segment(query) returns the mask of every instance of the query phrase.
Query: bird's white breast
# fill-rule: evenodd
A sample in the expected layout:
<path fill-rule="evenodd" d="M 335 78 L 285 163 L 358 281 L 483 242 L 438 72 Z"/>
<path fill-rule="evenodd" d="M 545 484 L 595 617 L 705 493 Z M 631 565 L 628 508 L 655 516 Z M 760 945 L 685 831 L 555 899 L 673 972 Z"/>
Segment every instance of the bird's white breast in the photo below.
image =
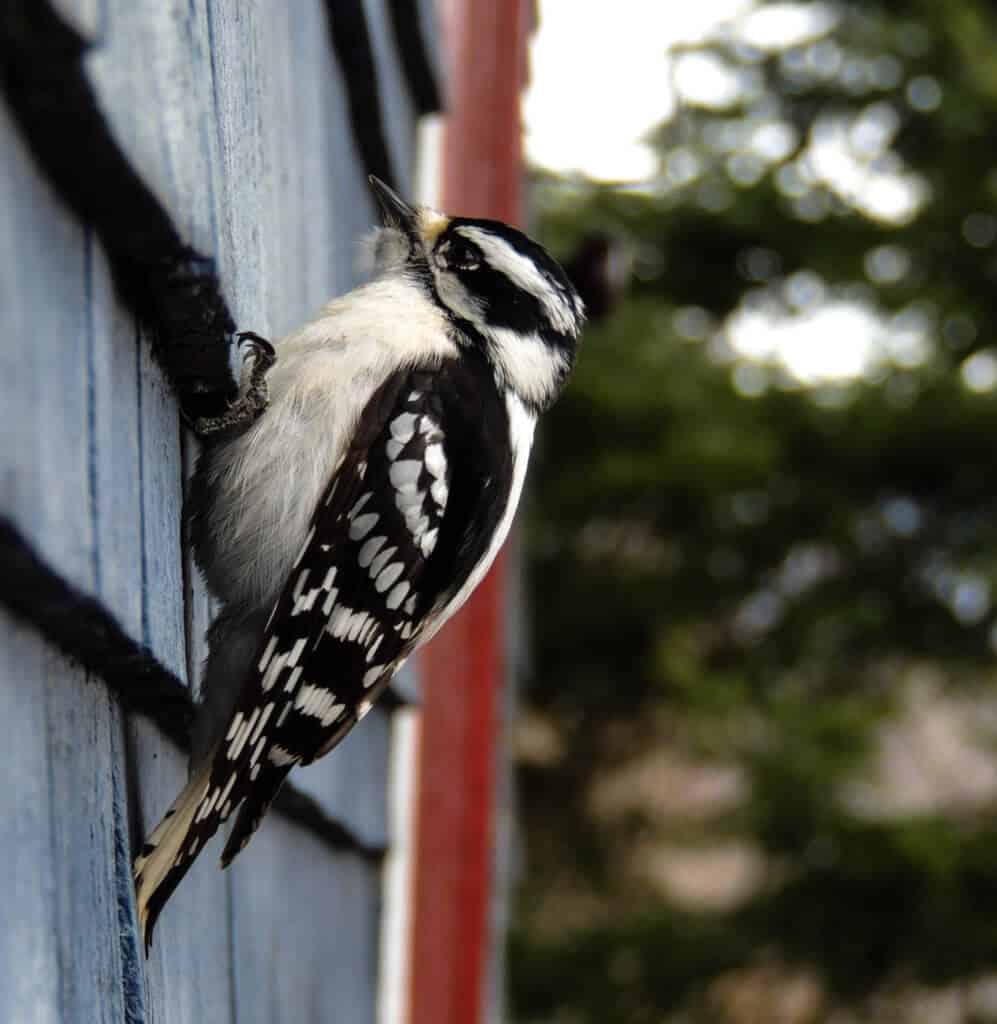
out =
<path fill-rule="evenodd" d="M 302 545 L 315 507 L 343 456 L 363 410 L 378 387 L 395 371 L 416 365 L 430 366 L 458 353 L 443 315 L 418 286 L 400 275 L 374 281 L 325 306 L 318 318 L 277 343 L 277 362 L 269 376 L 271 403 L 266 413 L 243 435 L 222 445 L 211 465 L 217 499 L 214 510 L 218 557 L 210 582 L 222 600 L 262 607 L 273 604 Z"/>

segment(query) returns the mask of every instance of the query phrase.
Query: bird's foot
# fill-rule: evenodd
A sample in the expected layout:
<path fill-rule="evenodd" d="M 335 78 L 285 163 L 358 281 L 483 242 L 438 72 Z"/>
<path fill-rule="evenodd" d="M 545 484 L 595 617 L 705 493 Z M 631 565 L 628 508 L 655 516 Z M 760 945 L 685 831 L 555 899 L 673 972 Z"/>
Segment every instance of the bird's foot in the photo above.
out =
<path fill-rule="evenodd" d="M 237 335 L 243 359 L 239 396 L 222 415 L 214 417 L 201 417 L 194 421 L 193 428 L 200 438 L 209 438 L 222 433 L 226 434 L 240 432 L 249 427 L 267 409 L 269 402 L 269 387 L 267 381 L 267 374 L 276 361 L 276 351 L 270 342 L 253 332 L 242 332 Z"/>

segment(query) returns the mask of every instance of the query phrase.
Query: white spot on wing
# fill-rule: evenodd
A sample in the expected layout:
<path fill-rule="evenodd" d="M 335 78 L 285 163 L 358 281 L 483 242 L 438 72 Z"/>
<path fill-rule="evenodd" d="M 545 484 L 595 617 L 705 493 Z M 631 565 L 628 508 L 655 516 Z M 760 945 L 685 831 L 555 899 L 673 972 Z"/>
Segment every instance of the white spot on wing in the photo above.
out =
<path fill-rule="evenodd" d="M 426 532 L 422 537 L 420 541 L 420 547 L 424 557 L 428 557 L 435 548 L 438 537 L 438 529 L 435 528 Z"/>
<path fill-rule="evenodd" d="M 358 562 L 361 568 L 367 568 L 377 553 L 386 542 L 387 538 L 383 535 L 379 535 L 366 541 L 361 548 L 358 555 Z"/>
<path fill-rule="evenodd" d="M 243 748 L 261 713 L 261 708 L 256 708 L 240 733 L 232 742 L 227 755 L 230 760 L 236 760 L 239 756 Z M 223 800 L 227 795 L 227 790 L 222 798 Z"/>
<path fill-rule="evenodd" d="M 229 741 L 234 737 L 235 733 L 241 725 L 243 718 L 243 714 L 240 712 L 236 712 L 230 724 L 225 740 Z"/>
<path fill-rule="evenodd" d="M 448 488 L 445 480 L 437 478 L 431 486 L 430 492 L 435 502 L 441 509 L 445 508 L 448 498 Z"/>
<path fill-rule="evenodd" d="M 212 792 L 210 796 L 202 801 L 195 819 L 195 823 L 199 822 L 208 816 L 211 812 L 220 794 L 220 788 L 216 787 Z"/>
<path fill-rule="evenodd" d="M 427 440 L 427 442 L 435 442 L 442 439 L 442 433 L 434 419 L 428 415 L 423 417 L 419 424 L 419 431 Z"/>
<path fill-rule="evenodd" d="M 371 619 L 370 615 L 366 612 L 356 610 L 343 606 L 335 609 L 325 630 L 338 639 L 347 639 L 355 642 L 362 631 Z"/>
<path fill-rule="evenodd" d="M 310 573 L 310 569 L 305 567 L 299 574 L 292 595 L 293 598 L 296 602 L 299 598 Z"/>
<path fill-rule="evenodd" d="M 284 692 L 290 693 L 294 691 L 298 681 L 303 671 L 303 666 L 296 666 L 290 674 L 288 679 L 284 687 Z"/>
<path fill-rule="evenodd" d="M 402 413 L 394 419 L 390 425 L 391 436 L 403 443 L 408 442 L 412 437 L 415 431 L 417 416 L 411 413 Z"/>
<path fill-rule="evenodd" d="M 343 710 L 344 704 L 336 702 L 336 694 L 325 688 L 306 683 L 301 689 L 295 700 L 294 707 L 303 714 L 319 719 L 323 726 L 331 725 Z"/>
<path fill-rule="evenodd" d="M 394 487 L 400 490 L 406 485 L 414 486 L 417 482 L 422 470 L 422 465 L 418 460 L 400 460 L 392 464 L 389 470 L 389 478 Z"/>
<path fill-rule="evenodd" d="M 264 691 L 269 691 L 276 683 L 287 662 L 288 654 L 286 652 L 274 658 L 261 681 L 261 686 Z"/>
<path fill-rule="evenodd" d="M 307 641 L 307 637 L 300 637 L 295 643 L 288 656 L 287 664 L 292 667 L 296 666 L 298 661 Z"/>
<path fill-rule="evenodd" d="M 282 767 L 292 765 L 296 763 L 297 757 L 279 745 L 275 744 L 271 748 L 268 755 L 269 760 L 277 767 Z"/>
<path fill-rule="evenodd" d="M 272 713 L 275 707 L 275 702 L 269 702 L 264 709 L 259 721 L 252 735 L 249 739 L 250 744 L 256 741 L 260 738 L 264 728 Z"/>
<path fill-rule="evenodd" d="M 376 579 L 385 565 L 397 551 L 397 547 L 392 547 L 388 548 L 376 557 L 372 562 L 369 568 L 369 572 L 372 579 Z"/>
<path fill-rule="evenodd" d="M 364 688 L 368 688 L 378 681 L 384 671 L 384 665 L 376 665 L 366 671 L 363 680 L 363 684 Z"/>
<path fill-rule="evenodd" d="M 407 581 L 403 581 L 392 588 L 386 599 L 386 604 L 388 608 L 393 610 L 399 607 L 410 589 L 410 585 Z"/>
<path fill-rule="evenodd" d="M 405 567 L 402 562 L 395 562 L 388 566 L 380 573 L 375 581 L 375 588 L 379 593 L 383 593 L 390 588 L 404 571 Z"/>
<path fill-rule="evenodd" d="M 368 513 L 360 516 L 353 520 L 350 526 L 349 533 L 350 539 L 355 541 L 363 539 L 378 522 L 379 516 L 375 513 Z"/>
<path fill-rule="evenodd" d="M 395 497 L 395 504 L 398 509 L 407 520 L 410 516 L 417 519 L 421 513 L 424 500 L 424 494 L 414 489 L 411 493 L 407 493 L 399 491 Z"/>
<path fill-rule="evenodd" d="M 258 741 L 250 757 L 250 764 L 255 766 L 267 741 L 267 736 L 260 736 Z"/>
<path fill-rule="evenodd" d="M 278 642 L 277 635 L 272 635 L 262 657 L 258 665 L 258 672 L 264 672 L 273 654 Z"/>
<path fill-rule="evenodd" d="M 442 445 L 438 444 L 431 444 L 425 449 L 424 458 L 425 465 L 428 471 L 437 479 L 441 479 L 445 476 L 446 470 L 446 461 Z"/>
<path fill-rule="evenodd" d="M 236 768 L 232 772 L 225 786 L 220 795 L 219 800 L 221 802 L 226 802 L 231 791 L 237 779 L 238 772 Z"/>

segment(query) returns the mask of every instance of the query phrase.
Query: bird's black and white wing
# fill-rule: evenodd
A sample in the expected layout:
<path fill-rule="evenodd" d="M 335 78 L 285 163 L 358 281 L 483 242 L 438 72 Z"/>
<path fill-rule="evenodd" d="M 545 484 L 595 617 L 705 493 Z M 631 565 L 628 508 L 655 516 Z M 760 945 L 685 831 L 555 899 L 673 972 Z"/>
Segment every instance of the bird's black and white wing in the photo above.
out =
<path fill-rule="evenodd" d="M 143 925 L 148 943 L 157 914 L 205 842 L 236 809 L 240 812 L 223 854 L 224 865 L 247 843 L 292 766 L 310 762 L 333 748 L 365 714 L 407 655 L 461 604 L 498 548 L 513 512 L 530 447 L 532 418 L 519 425 L 521 443 L 514 444 L 517 416 L 498 393 L 485 363 L 461 358 L 431 372 L 414 370 L 396 374 L 380 387 L 365 408 L 341 464 L 312 517 L 309 532 L 271 616 L 229 727 L 204 772 L 191 782 L 147 844 L 136 864 Z"/>

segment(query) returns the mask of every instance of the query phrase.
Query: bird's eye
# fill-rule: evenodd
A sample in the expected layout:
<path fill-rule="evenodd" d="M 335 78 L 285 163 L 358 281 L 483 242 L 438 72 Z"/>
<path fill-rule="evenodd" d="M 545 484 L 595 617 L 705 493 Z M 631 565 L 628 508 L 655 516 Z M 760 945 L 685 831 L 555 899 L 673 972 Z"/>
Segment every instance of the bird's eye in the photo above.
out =
<path fill-rule="evenodd" d="M 478 253 L 470 246 L 460 241 L 452 241 L 447 248 L 446 257 L 447 264 L 452 270 L 472 271 L 480 268 L 480 259 Z"/>

